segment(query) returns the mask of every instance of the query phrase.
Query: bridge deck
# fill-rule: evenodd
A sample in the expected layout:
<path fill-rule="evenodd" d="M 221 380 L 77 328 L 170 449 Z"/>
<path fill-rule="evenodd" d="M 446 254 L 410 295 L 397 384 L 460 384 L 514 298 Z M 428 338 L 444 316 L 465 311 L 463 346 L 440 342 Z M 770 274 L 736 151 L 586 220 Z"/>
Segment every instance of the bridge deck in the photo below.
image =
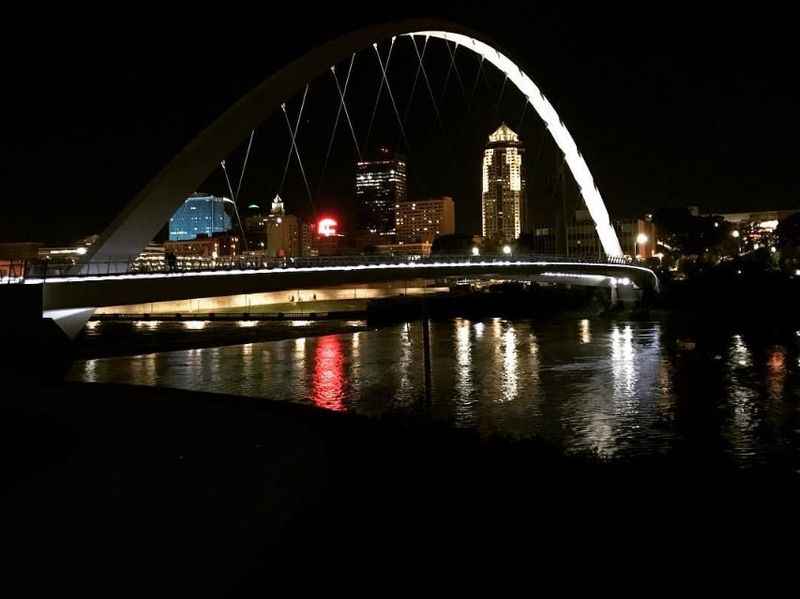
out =
<path fill-rule="evenodd" d="M 415 280 L 492 275 L 552 277 L 555 282 L 592 285 L 623 285 L 632 284 L 640 288 L 658 290 L 658 280 L 652 270 L 628 264 L 518 258 L 503 260 L 486 259 L 454 260 L 442 257 L 415 261 L 394 261 L 390 259 L 366 264 L 344 259 L 335 264 L 265 269 L 261 268 L 201 271 L 195 272 L 120 273 L 116 274 L 49 277 L 45 279 L 29 278 L 25 282 L 29 284 L 44 283 L 43 302 L 44 310 L 55 310 L 106 306 L 287 290 L 302 288 Z"/>

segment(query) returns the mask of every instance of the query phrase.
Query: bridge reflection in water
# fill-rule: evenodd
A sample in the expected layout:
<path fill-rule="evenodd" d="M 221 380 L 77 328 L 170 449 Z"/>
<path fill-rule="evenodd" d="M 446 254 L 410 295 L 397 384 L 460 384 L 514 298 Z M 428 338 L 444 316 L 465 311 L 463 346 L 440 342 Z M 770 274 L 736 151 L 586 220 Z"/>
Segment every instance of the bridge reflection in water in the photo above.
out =
<path fill-rule="evenodd" d="M 714 351 L 696 351 L 688 355 L 676 348 L 669 322 L 618 322 L 600 319 L 550 322 L 458 319 L 431 323 L 433 390 L 430 416 L 453 426 L 516 438 L 540 438 L 568 452 L 597 454 L 610 459 L 668 453 L 680 448 L 726 455 L 743 465 L 766 463 L 777 455 L 800 461 L 800 336 L 779 343 L 717 333 L 704 343 Z M 160 353 L 144 356 L 93 360 L 75 364 L 71 379 L 161 385 L 298 402 L 374 416 L 415 412 L 423 403 L 422 335 L 418 324 L 405 324 L 377 330 L 207 349 Z"/>

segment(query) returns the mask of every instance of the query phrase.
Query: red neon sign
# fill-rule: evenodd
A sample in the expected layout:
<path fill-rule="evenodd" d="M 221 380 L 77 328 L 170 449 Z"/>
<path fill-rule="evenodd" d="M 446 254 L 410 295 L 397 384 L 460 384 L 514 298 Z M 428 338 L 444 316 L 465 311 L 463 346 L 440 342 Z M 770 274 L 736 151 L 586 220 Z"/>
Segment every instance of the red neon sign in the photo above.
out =
<path fill-rule="evenodd" d="M 318 231 L 319 235 L 327 237 L 335 235 L 337 226 L 337 221 L 331 218 L 322 218 L 318 223 Z"/>

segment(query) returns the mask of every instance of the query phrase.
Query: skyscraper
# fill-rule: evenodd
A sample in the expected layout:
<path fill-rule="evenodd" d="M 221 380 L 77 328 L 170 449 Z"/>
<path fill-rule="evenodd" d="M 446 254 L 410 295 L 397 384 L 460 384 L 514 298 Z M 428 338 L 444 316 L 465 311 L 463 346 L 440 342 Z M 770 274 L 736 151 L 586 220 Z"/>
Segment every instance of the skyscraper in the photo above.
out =
<path fill-rule="evenodd" d="M 209 237 L 216 233 L 231 231 L 232 225 L 231 215 L 226 211 L 226 206 L 233 206 L 232 200 L 207 194 L 194 193 L 178 208 L 169 221 L 169 240 L 175 241 L 195 239 L 198 235 L 203 234 Z"/>
<path fill-rule="evenodd" d="M 484 152 L 482 179 L 482 233 L 485 238 L 506 241 L 517 239 L 526 226 L 527 214 L 525 191 L 525 177 L 523 167 L 523 158 L 524 148 L 517 134 L 503 122 L 500 127 L 489 136 L 489 140 Z"/>
<path fill-rule="evenodd" d="M 381 235 L 394 235 L 396 228 L 396 204 L 406 201 L 407 187 L 407 174 L 405 158 L 385 147 L 380 147 L 374 159 L 357 161 L 356 170 L 355 192 L 358 214 L 358 228 Z"/>

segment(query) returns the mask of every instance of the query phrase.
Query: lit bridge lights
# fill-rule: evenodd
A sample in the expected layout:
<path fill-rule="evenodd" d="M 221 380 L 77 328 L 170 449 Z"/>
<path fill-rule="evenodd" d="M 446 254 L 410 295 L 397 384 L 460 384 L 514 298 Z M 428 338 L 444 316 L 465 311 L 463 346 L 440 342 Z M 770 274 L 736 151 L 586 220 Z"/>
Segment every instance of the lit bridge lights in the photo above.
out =
<path fill-rule="evenodd" d="M 358 271 L 372 271 L 379 272 L 393 269 L 398 271 L 398 277 L 413 276 L 436 276 L 442 274 L 428 271 L 442 269 L 457 269 L 465 271 L 484 271 L 495 269 L 555 268 L 562 269 L 567 268 L 614 271 L 614 274 L 597 274 L 551 270 L 539 274 L 543 276 L 594 279 L 607 279 L 616 285 L 632 285 L 631 277 L 616 276 L 619 271 L 644 274 L 652 280 L 652 288 L 659 290 L 657 276 L 649 269 L 629 264 L 550 260 L 543 259 L 506 256 L 497 259 L 476 257 L 444 257 L 440 260 L 424 260 L 394 261 L 390 259 L 367 263 L 348 263 L 344 260 L 335 260 L 336 264 L 308 265 L 305 261 L 293 266 L 266 268 L 236 268 L 213 270 L 143 273 L 130 272 L 126 274 L 49 276 L 45 279 L 34 277 L 26 278 L 25 284 L 39 284 L 56 285 L 61 284 L 160 279 L 200 279 L 206 277 L 266 276 L 279 277 L 291 274 L 330 273 L 340 273 Z"/>
<path fill-rule="evenodd" d="M 586 162 L 578 150 L 574 140 L 552 105 L 545 97 L 539 88 L 521 69 L 517 64 L 494 48 L 481 41 L 462 34 L 434 30 L 414 32 L 406 35 L 431 37 L 453 42 L 476 53 L 504 73 L 527 99 L 539 115 L 559 148 L 563 152 L 565 160 L 575 180 L 596 227 L 597 232 L 605 254 L 609 256 L 621 257 L 623 253 L 616 232 L 611 224 L 609 215 Z"/>

